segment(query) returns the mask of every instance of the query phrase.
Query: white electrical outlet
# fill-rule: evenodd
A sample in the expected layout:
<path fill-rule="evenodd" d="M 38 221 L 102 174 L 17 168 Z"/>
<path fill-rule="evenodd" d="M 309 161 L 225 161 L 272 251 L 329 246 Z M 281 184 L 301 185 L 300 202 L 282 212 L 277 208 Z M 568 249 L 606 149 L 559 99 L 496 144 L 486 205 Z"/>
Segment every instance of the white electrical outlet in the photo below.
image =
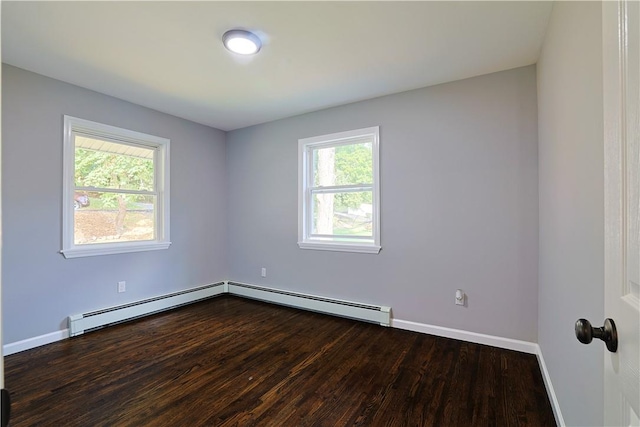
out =
<path fill-rule="evenodd" d="M 126 291 L 126 282 L 124 281 L 119 281 L 118 284 L 118 293 L 122 293 Z"/>
<path fill-rule="evenodd" d="M 455 304 L 458 305 L 464 306 L 465 304 L 465 300 L 466 296 L 464 292 L 460 289 L 458 289 L 457 291 L 456 289 L 455 300 Z"/>
<path fill-rule="evenodd" d="M 265 267 L 262 267 L 261 272 L 261 277 L 266 277 L 267 275 L 267 271 Z"/>

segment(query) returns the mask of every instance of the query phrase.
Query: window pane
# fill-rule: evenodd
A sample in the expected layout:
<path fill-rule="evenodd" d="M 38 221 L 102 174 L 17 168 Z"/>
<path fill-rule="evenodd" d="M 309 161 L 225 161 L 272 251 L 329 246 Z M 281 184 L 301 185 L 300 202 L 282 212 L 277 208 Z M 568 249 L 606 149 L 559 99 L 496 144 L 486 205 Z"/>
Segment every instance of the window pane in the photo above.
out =
<path fill-rule="evenodd" d="M 114 189 L 143 190 L 154 191 L 154 149 L 110 142 L 102 140 L 80 136 L 75 136 L 75 186 L 96 187 Z"/>
<path fill-rule="evenodd" d="M 312 234 L 319 235 L 331 235 L 348 237 L 351 236 L 372 236 L 372 191 L 365 191 L 363 192 L 343 192 L 335 193 L 313 194 L 312 230 Z"/>
<path fill-rule="evenodd" d="M 361 142 L 361 143 L 316 149 L 312 151 L 314 182 L 314 186 L 350 185 L 364 183 L 369 184 L 373 182 L 373 165 L 372 146 L 371 142 Z"/>
<path fill-rule="evenodd" d="M 156 196 L 118 193 L 84 192 L 76 191 L 74 195 L 74 243 L 78 245 L 134 241 L 147 241 L 155 239 L 155 218 Z"/>

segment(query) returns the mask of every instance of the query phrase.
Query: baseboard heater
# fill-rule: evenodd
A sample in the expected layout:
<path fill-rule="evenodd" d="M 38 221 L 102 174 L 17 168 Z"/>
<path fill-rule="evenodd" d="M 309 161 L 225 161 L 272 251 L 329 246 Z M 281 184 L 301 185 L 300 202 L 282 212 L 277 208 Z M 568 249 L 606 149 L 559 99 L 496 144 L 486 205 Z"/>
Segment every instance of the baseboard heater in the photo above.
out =
<path fill-rule="evenodd" d="M 213 284 L 199 287 L 119 306 L 109 308 L 91 312 L 69 316 L 68 320 L 69 326 L 70 336 L 76 336 L 92 330 L 144 316 L 175 308 L 179 306 L 192 303 L 226 293 L 226 284 L 223 282 Z"/>
<path fill-rule="evenodd" d="M 228 291 L 230 294 L 306 310 L 371 322 L 378 323 L 383 326 L 390 326 L 391 307 L 364 304 L 286 291 L 233 282 L 228 282 Z"/>
<path fill-rule="evenodd" d="M 123 305 L 81 314 L 71 315 L 68 319 L 70 337 L 75 336 L 111 325 L 156 313 L 227 293 L 234 295 L 321 313 L 376 323 L 385 326 L 390 326 L 391 307 L 371 305 L 310 295 L 234 282 L 220 282 L 217 283 Z"/>

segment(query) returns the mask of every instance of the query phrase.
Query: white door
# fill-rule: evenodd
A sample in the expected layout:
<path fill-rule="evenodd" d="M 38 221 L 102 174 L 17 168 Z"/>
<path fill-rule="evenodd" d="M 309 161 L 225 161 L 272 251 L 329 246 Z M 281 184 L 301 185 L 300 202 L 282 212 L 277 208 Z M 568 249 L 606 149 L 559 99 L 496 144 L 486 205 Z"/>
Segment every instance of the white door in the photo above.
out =
<path fill-rule="evenodd" d="M 2 259 L 1 255 L 2 251 L 2 238 L 1 215 L 1 205 L 0 207 L 0 389 L 4 389 L 4 370 L 3 347 L 2 324 L 2 293 L 1 278 L 2 276 L 1 271 Z M 0 419 L 1 421 L 7 414 L 0 414 Z M 0 129 L 1 127 L 1 108 L 0 110 Z M 0 99 L 2 98 L 1 93 L 1 84 L 0 87 Z M 0 154 L 1 152 L 1 139 L 0 137 Z M 0 81 L 1 79 L 1 66 L 0 68 Z M 1 190 L 0 192 L 0 202 L 1 200 Z M 0 168 L 0 177 L 1 175 L 1 166 Z M 0 183 L 0 190 L 1 188 L 1 181 Z M 1 158 L 0 160 L 0 166 L 1 164 Z"/>
<path fill-rule="evenodd" d="M 2 293 L 1 278 L 2 276 L 1 271 L 2 259 L 1 255 L 2 251 L 2 238 L 1 215 L 1 205 L 0 207 L 0 389 L 4 389 L 4 370 L 3 347 L 2 324 Z M 0 130 L 1 128 L 1 108 L 0 110 Z M 1 93 L 1 84 L 0 87 L 0 99 L 2 98 Z M 3 415 L 4 414 L 0 414 L 0 420 L 3 418 Z M 0 154 L 1 152 L 1 140 L 0 136 Z M 1 79 L 1 66 L 0 68 L 0 81 Z M 1 200 L 1 190 L 0 192 L 0 202 Z M 1 166 L 0 168 L 0 177 L 1 175 Z M 1 157 L 0 159 L 0 166 L 1 164 Z M 1 188 L 1 181 L 0 183 L 0 190 Z M 5 413 L 4 417 L 6 417 Z"/>
<path fill-rule="evenodd" d="M 605 350 L 604 391 L 604 406 L 605 426 L 640 426 L 640 257 L 640 47 L 640 2 L 636 0 L 603 1 L 603 55 L 605 152 L 605 317 L 614 319 L 617 328 L 619 345 L 616 354 Z"/>

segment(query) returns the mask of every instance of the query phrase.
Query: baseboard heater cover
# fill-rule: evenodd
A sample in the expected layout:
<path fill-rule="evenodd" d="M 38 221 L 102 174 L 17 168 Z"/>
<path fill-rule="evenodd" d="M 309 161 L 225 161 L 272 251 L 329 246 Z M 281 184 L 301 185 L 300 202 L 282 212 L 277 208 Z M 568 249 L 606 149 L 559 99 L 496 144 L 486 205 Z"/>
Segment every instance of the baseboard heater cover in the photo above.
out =
<path fill-rule="evenodd" d="M 91 312 L 69 316 L 68 320 L 70 336 L 76 336 L 92 330 L 159 312 L 174 308 L 226 293 L 228 289 L 225 282 L 216 283 L 148 299 L 128 304 Z"/>
<path fill-rule="evenodd" d="M 391 307 L 364 304 L 322 297 L 263 287 L 234 282 L 228 282 L 228 290 L 229 294 L 241 296 L 296 308 L 360 320 L 377 323 L 383 326 L 390 326 L 391 314 Z"/>

